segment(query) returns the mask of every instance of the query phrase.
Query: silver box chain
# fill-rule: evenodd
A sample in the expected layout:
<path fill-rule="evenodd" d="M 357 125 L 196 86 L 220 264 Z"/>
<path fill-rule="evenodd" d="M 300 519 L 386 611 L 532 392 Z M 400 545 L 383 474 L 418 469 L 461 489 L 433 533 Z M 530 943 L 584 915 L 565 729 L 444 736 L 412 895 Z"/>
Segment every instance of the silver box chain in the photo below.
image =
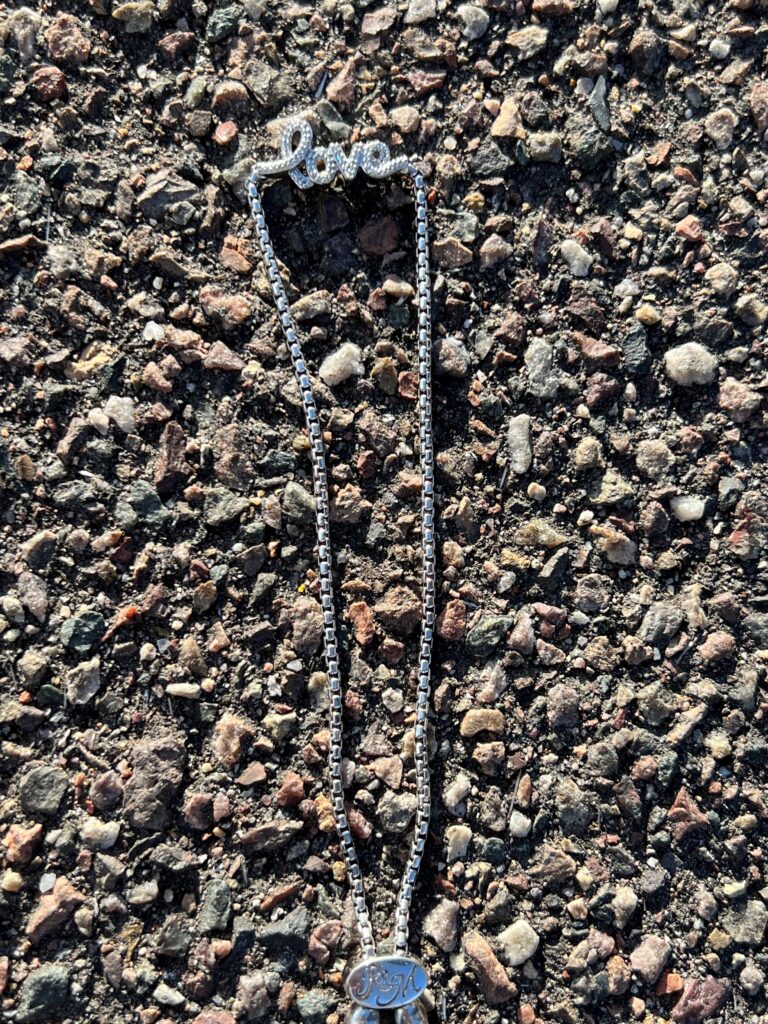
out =
<path fill-rule="evenodd" d="M 304 121 L 293 121 L 286 126 L 281 140 L 282 158 L 255 165 L 248 182 L 248 194 L 258 241 L 303 402 L 311 454 L 314 496 L 316 507 L 317 559 L 330 703 L 330 740 L 328 757 L 331 801 L 351 889 L 363 956 L 374 957 L 376 947 L 359 859 L 347 815 L 342 778 L 343 694 L 339 666 L 337 629 L 333 590 L 329 506 L 325 449 L 315 397 L 269 235 L 258 185 L 262 178 L 287 171 L 301 189 L 331 182 L 339 173 L 350 180 L 360 168 L 376 179 L 398 172 L 408 173 L 412 181 L 416 211 L 417 294 L 418 310 L 418 396 L 422 539 L 422 620 L 417 685 L 414 754 L 417 802 L 413 839 L 397 899 L 394 932 L 394 952 L 406 953 L 411 905 L 428 834 L 431 805 L 427 735 L 435 612 L 434 487 L 431 357 L 431 295 L 428 250 L 427 199 L 423 177 L 415 166 L 403 158 L 390 159 L 387 147 L 382 142 L 357 143 L 347 156 L 339 145 L 312 149 L 312 128 Z M 291 148 L 298 133 L 300 140 L 297 148 Z"/>

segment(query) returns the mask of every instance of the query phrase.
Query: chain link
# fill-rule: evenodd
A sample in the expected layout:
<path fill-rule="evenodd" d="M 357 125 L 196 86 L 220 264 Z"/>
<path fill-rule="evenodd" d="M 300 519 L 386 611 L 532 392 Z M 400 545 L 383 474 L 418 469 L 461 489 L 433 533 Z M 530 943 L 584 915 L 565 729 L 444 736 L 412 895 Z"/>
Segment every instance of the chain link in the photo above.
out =
<path fill-rule="evenodd" d="M 376 948 L 360 864 L 346 809 L 342 777 L 343 693 L 339 667 L 336 614 L 333 596 L 329 504 L 325 450 L 316 404 L 295 323 L 292 316 L 269 234 L 259 191 L 260 172 L 257 164 L 248 182 L 248 195 L 258 241 L 303 402 L 311 454 L 314 496 L 316 507 L 317 557 L 330 704 L 330 741 L 328 757 L 331 802 L 348 875 L 363 955 L 374 956 Z M 416 210 L 419 387 L 418 394 L 422 539 L 422 620 L 417 685 L 414 754 L 417 802 L 413 839 L 397 899 L 394 936 L 394 951 L 404 953 L 407 947 L 411 904 L 428 834 L 431 806 L 427 730 L 430 695 L 431 661 L 435 616 L 434 486 L 431 354 L 431 295 L 428 250 L 427 199 L 423 177 L 415 166 L 405 165 L 412 180 Z M 267 173 L 287 169 L 278 162 Z M 391 161 L 393 171 L 399 169 L 402 161 Z"/>

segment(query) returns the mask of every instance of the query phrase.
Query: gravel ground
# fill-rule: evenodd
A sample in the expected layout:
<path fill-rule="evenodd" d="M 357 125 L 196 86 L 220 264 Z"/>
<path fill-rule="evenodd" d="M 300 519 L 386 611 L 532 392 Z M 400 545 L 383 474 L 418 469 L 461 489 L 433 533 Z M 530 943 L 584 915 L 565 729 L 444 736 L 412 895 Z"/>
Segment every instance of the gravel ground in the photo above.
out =
<path fill-rule="evenodd" d="M 433 1023 L 766 1022 L 768 541 L 765 332 L 768 310 L 766 2 L 755 0 L 706 5 L 695 0 L 488 0 L 482 5 L 416 0 L 395 4 L 95 0 L 3 8 L 0 36 L 0 326 L 2 539 L 0 543 L 0 989 L 4 1019 L 22 1024 L 68 1021 L 340 1024 L 346 1010 L 340 975 L 356 937 L 324 783 L 327 736 L 307 450 L 296 388 L 255 247 L 241 187 L 251 158 L 272 156 L 282 117 L 304 112 L 320 142 L 383 138 L 395 152 L 416 153 L 429 181 L 433 231 L 441 614 L 434 676 L 432 837 L 415 907 L 411 945 L 430 967 Z M 303 333 L 329 445 L 340 607 L 346 651 L 349 802 L 382 938 L 386 936 L 415 804 L 410 734 L 419 612 L 418 456 L 415 411 L 412 205 L 396 182 L 300 192 L 284 179 L 266 189 L 265 204 Z"/>

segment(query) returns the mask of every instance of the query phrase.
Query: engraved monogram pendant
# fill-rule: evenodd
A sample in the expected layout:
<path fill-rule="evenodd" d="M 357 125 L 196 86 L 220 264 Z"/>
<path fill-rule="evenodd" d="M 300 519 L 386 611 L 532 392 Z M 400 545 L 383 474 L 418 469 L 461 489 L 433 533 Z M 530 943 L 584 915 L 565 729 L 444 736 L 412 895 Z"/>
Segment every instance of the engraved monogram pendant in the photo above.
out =
<path fill-rule="evenodd" d="M 402 955 L 382 955 L 362 960 L 351 969 L 345 983 L 347 994 L 360 1007 L 375 1010 L 398 1010 L 416 1003 L 427 987 L 428 983 L 427 971 L 421 963 L 414 958 Z M 419 1016 L 411 1017 L 400 1015 L 404 1024 L 419 1020 Z"/>

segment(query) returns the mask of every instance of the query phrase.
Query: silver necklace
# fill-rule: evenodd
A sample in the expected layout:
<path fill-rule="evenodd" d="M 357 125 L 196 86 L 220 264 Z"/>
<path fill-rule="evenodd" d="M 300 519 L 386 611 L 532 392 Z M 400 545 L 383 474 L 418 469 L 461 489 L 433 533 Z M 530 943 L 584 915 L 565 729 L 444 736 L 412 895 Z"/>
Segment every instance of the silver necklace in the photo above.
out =
<path fill-rule="evenodd" d="M 248 196 L 256 228 L 257 238 L 302 397 L 311 452 L 315 504 L 320 594 L 324 623 L 324 643 L 330 699 L 330 726 L 329 765 L 331 801 L 347 871 L 363 957 L 347 967 L 344 985 L 353 1005 L 346 1016 L 347 1024 L 379 1024 L 381 1010 L 394 1010 L 396 1024 L 425 1024 L 427 1017 L 421 997 L 429 982 L 424 964 L 407 953 L 410 909 L 427 837 L 431 805 L 427 740 L 432 648 L 435 614 L 435 573 L 433 504 L 434 472 L 431 397 L 431 294 L 428 259 L 427 201 L 423 176 L 406 157 L 391 158 L 388 147 L 380 141 L 353 144 L 348 155 L 339 144 L 313 148 L 313 132 L 306 120 L 290 120 L 282 132 L 279 158 L 254 164 L 248 183 Z M 415 197 L 417 262 L 420 464 L 422 483 L 423 609 L 414 733 L 417 800 L 413 840 L 397 899 L 392 954 L 377 955 L 359 860 L 347 817 L 342 778 L 343 714 L 336 622 L 331 571 L 332 560 L 325 450 L 313 391 L 267 227 L 259 190 L 261 179 L 287 173 L 300 189 L 329 184 L 340 174 L 351 181 L 360 169 L 376 180 L 400 173 L 410 176 Z"/>

